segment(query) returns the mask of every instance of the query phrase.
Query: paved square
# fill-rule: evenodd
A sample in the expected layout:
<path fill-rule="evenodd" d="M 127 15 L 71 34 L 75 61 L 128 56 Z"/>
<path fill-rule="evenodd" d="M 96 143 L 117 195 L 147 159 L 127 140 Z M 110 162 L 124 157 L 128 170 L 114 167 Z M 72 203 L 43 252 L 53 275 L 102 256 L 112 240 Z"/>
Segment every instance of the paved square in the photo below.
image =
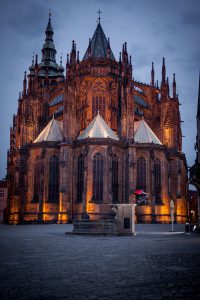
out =
<path fill-rule="evenodd" d="M 152 299 L 174 299 L 187 300 L 200 299 L 200 235 L 180 233 L 185 229 L 180 225 L 175 226 L 176 233 L 169 233 L 170 225 L 149 225 L 137 225 L 138 234 L 134 237 L 85 236 L 68 235 L 64 232 L 72 230 L 72 225 L 36 225 L 16 226 L 0 225 L 0 300 L 18 299 L 22 300 L 29 299 L 78 299 L 82 300 L 89 299 L 135 299 L 147 300 Z"/>

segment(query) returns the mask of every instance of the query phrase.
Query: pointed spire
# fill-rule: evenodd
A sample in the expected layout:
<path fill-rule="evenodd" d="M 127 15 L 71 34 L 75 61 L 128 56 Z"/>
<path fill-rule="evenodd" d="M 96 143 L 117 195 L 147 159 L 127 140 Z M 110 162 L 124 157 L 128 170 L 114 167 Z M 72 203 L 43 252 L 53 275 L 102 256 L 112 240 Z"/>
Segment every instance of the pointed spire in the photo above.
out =
<path fill-rule="evenodd" d="M 169 78 L 167 76 L 167 87 L 168 97 L 170 92 L 169 89 Z"/>
<path fill-rule="evenodd" d="M 54 34 L 51 22 L 51 12 L 49 12 L 49 18 L 45 33 L 46 33 L 46 40 L 50 40 L 53 41 L 53 34 Z"/>
<path fill-rule="evenodd" d="M 32 67 L 34 67 L 34 54 L 33 52 L 32 59 Z"/>
<path fill-rule="evenodd" d="M 175 72 L 173 75 L 173 97 L 175 100 L 176 96 L 176 85 Z"/>
<path fill-rule="evenodd" d="M 124 49 L 127 53 L 127 42 L 125 42 L 124 45 Z"/>
<path fill-rule="evenodd" d="M 110 59 L 115 60 L 113 53 L 110 47 L 109 42 L 107 39 L 100 23 L 98 23 L 96 29 L 87 49 L 87 50 L 83 58 L 83 61 L 88 59 L 90 57 L 97 59 L 106 59 L 107 57 L 107 53 L 108 47 L 110 50 Z"/>
<path fill-rule="evenodd" d="M 159 88 L 158 79 L 156 82 L 156 87 Z"/>
<path fill-rule="evenodd" d="M 131 67 L 132 65 L 132 56 L 130 54 L 129 59 L 129 63 Z"/>
<path fill-rule="evenodd" d="M 74 39 L 72 42 L 72 47 L 70 55 L 70 63 L 76 63 L 76 45 Z"/>
<path fill-rule="evenodd" d="M 76 51 L 76 45 L 74 39 L 72 42 L 72 51 L 71 49 L 72 53 L 74 51 Z"/>
<path fill-rule="evenodd" d="M 122 59 L 121 58 L 121 51 L 119 54 L 119 61 L 121 64 Z"/>
<path fill-rule="evenodd" d="M 70 77 L 69 76 L 69 54 L 67 54 L 67 58 L 66 69 L 66 78 Z"/>
<path fill-rule="evenodd" d="M 165 58 L 163 57 L 162 71 L 162 83 L 163 85 L 166 81 L 166 73 L 165 62 Z"/>
<path fill-rule="evenodd" d="M 51 23 L 51 13 L 49 13 L 49 18 L 47 26 L 45 32 L 46 36 L 44 46 L 43 44 L 42 55 L 42 63 L 43 61 L 45 66 L 49 66 L 50 65 L 50 61 L 54 63 L 56 63 L 55 57 L 56 55 L 56 51 L 55 46 L 53 42 L 53 33 L 54 35 L 53 29 Z"/>
<path fill-rule="evenodd" d="M 80 59 L 79 61 L 79 51 L 77 51 L 77 61 L 79 64 Z"/>
<path fill-rule="evenodd" d="M 122 61 L 124 64 L 128 64 L 128 58 L 127 47 L 127 43 L 126 41 L 123 45 L 122 50 Z"/>
<path fill-rule="evenodd" d="M 152 62 L 151 76 L 151 85 L 154 86 L 154 79 L 155 75 L 154 68 L 154 63 Z"/>
<path fill-rule="evenodd" d="M 26 70 L 24 73 L 23 87 L 23 96 L 27 95 L 26 94 L 27 81 L 26 76 Z"/>
<path fill-rule="evenodd" d="M 35 66 L 38 66 L 38 55 L 36 53 L 35 60 Z"/>
<path fill-rule="evenodd" d="M 46 76 L 46 68 L 48 67 L 49 72 L 48 75 L 49 77 L 53 76 L 54 77 L 62 77 L 63 79 L 64 75 L 63 74 L 64 68 L 60 68 L 56 61 L 56 56 L 57 50 L 56 52 L 55 46 L 53 40 L 53 34 L 54 34 L 51 22 L 51 12 L 49 12 L 49 17 L 47 26 L 45 32 L 46 36 L 45 39 L 45 43 L 43 44 L 42 53 L 42 61 L 41 61 L 39 70 L 38 75 L 43 77 Z"/>

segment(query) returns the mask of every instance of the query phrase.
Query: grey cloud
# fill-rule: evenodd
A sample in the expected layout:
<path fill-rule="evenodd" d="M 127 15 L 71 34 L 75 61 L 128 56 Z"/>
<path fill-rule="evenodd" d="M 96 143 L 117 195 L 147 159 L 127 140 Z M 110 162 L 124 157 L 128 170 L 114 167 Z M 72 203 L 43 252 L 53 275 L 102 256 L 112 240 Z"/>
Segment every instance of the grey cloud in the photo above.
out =
<path fill-rule="evenodd" d="M 189 26 L 196 27 L 200 26 L 200 11 L 196 10 L 197 11 L 187 10 L 189 11 L 184 11 L 181 16 L 182 25 L 183 24 Z"/>

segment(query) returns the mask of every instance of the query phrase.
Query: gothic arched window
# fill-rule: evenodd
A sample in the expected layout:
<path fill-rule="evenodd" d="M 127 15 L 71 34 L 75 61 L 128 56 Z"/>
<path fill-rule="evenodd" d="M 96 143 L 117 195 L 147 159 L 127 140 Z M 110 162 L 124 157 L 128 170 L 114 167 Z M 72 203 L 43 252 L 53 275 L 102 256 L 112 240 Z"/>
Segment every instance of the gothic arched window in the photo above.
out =
<path fill-rule="evenodd" d="M 137 160 L 137 189 L 142 189 L 140 190 L 146 191 L 146 162 L 145 158 L 141 157 Z"/>
<path fill-rule="evenodd" d="M 84 182 L 84 156 L 81 154 L 78 158 L 78 168 L 77 185 L 77 202 L 81 203 L 83 199 Z"/>
<path fill-rule="evenodd" d="M 115 154 L 112 158 L 112 188 L 113 202 L 116 203 L 118 202 L 118 159 L 116 155 Z"/>
<path fill-rule="evenodd" d="M 43 165 L 41 160 L 40 157 L 38 157 L 35 159 L 34 172 L 34 191 L 33 202 L 38 202 L 42 200 L 43 194 Z"/>
<path fill-rule="evenodd" d="M 99 111 L 100 116 L 105 119 L 105 96 L 101 95 L 98 94 L 98 95 L 93 96 L 92 103 L 92 114 L 94 119 L 97 115 Z"/>
<path fill-rule="evenodd" d="M 96 153 L 93 158 L 93 196 L 92 198 L 94 202 L 103 202 L 103 157 L 101 153 Z"/>
<path fill-rule="evenodd" d="M 161 202 L 161 163 L 159 159 L 157 158 L 154 162 L 154 184 L 155 198 L 155 202 L 156 204 L 160 204 Z"/>
<path fill-rule="evenodd" d="M 54 155 L 50 158 L 49 167 L 49 176 L 48 193 L 48 202 L 54 203 L 58 203 L 59 201 L 59 161 L 58 157 Z"/>

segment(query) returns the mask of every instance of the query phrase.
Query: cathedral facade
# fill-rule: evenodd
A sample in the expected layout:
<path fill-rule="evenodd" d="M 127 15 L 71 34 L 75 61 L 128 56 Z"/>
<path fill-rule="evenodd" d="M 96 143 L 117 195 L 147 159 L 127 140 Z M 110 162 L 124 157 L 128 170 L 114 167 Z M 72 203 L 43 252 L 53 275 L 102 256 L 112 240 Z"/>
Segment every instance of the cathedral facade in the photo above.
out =
<path fill-rule="evenodd" d="M 87 215 L 92 220 L 108 217 L 111 203 L 132 203 L 138 199 L 132 195 L 137 190 L 145 192 L 148 197 L 148 205 L 136 205 L 136 222 L 154 223 L 158 222 L 165 223 L 170 222 L 170 200 L 173 199 L 175 206 L 175 222 L 185 222 L 187 215 L 186 189 L 187 177 L 187 166 L 185 156 L 182 151 L 181 122 L 179 108 L 180 103 L 176 91 L 175 74 L 173 79 L 172 96 L 170 96 L 168 77 L 166 79 L 165 59 L 163 59 L 161 86 L 155 82 L 154 67 L 152 63 L 151 82 L 147 84 L 133 79 L 131 56 L 128 55 L 126 42 L 124 43 L 118 60 L 116 60 L 110 46 L 110 40 L 106 38 L 99 19 L 96 29 L 82 60 L 79 59 L 79 53 L 73 40 L 71 52 L 67 57 L 65 76 L 62 61 L 57 65 L 51 15 L 45 32 L 46 36 L 42 51 L 42 58 L 40 63 L 37 55 L 33 59 L 28 74 L 24 74 L 23 90 L 19 97 L 17 114 L 13 116 L 13 122 L 10 132 L 10 148 L 8 152 L 8 223 L 13 224 L 35 222 L 56 222 L 65 223 Z"/>

